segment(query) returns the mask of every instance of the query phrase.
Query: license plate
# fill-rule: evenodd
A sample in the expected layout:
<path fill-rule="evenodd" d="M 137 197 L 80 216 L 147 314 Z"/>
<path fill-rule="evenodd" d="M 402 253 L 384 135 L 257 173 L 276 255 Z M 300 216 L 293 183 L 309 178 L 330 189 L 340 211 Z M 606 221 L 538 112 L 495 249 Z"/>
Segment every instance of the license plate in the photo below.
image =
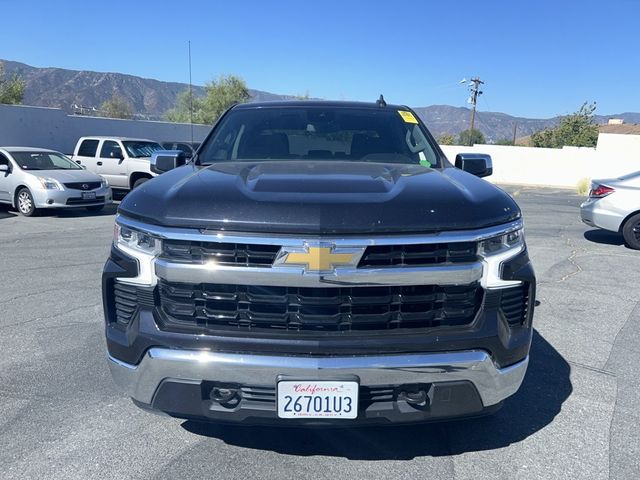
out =
<path fill-rule="evenodd" d="M 279 381 L 277 385 L 277 405 L 279 418 L 333 418 L 356 419 L 358 411 L 358 382 L 352 381 Z"/>
<path fill-rule="evenodd" d="M 82 199 L 85 200 L 89 200 L 96 199 L 96 192 L 82 192 Z"/>

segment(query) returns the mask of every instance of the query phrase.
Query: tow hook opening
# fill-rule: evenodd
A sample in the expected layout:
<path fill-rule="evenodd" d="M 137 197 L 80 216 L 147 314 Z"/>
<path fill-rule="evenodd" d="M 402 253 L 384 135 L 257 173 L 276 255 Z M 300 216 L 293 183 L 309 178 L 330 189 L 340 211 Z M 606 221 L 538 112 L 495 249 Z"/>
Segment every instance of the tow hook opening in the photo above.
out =
<path fill-rule="evenodd" d="M 413 385 L 402 385 L 398 388 L 397 399 L 398 402 L 403 402 L 417 409 L 422 410 L 429 408 L 432 402 L 433 390 L 433 385 L 423 384 L 415 384 Z"/>
<path fill-rule="evenodd" d="M 213 386 L 210 391 L 209 398 L 226 408 L 234 408 L 241 402 L 241 392 L 239 386 L 217 384 Z"/>

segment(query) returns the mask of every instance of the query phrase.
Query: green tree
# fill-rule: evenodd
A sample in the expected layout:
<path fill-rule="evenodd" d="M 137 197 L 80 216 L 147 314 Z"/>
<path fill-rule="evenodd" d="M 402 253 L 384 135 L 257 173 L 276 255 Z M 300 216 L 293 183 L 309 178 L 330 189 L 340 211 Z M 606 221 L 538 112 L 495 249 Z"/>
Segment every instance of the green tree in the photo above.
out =
<path fill-rule="evenodd" d="M 513 140 L 505 138 L 501 139 L 499 139 L 496 143 L 496 145 L 511 146 L 513 146 L 514 145 Z"/>
<path fill-rule="evenodd" d="M 484 135 L 477 129 L 469 130 L 469 129 L 461 132 L 459 136 L 459 145 L 465 145 L 484 144 L 485 140 Z"/>
<path fill-rule="evenodd" d="M 308 90 L 303 94 L 298 94 L 294 96 L 296 100 L 309 100 L 310 98 L 310 94 Z"/>
<path fill-rule="evenodd" d="M 25 83 L 16 73 L 9 78 L 5 78 L 4 62 L 0 62 L 0 104 L 21 104 L 23 99 Z"/>
<path fill-rule="evenodd" d="M 120 95 L 115 92 L 110 99 L 102 103 L 100 109 L 102 115 L 109 118 L 130 119 L 133 117 L 133 109 L 129 102 Z"/>
<path fill-rule="evenodd" d="M 561 148 L 565 146 L 590 147 L 595 147 L 598 139 L 598 128 L 593 119 L 596 106 L 595 102 L 591 103 L 585 102 L 577 112 L 563 118 L 558 126 L 554 128 L 535 133 L 531 137 L 531 142 L 534 147 L 557 148 Z"/>
<path fill-rule="evenodd" d="M 246 102 L 250 97 L 248 89 L 244 81 L 239 77 L 232 75 L 223 75 L 205 85 L 206 96 L 200 98 L 195 96 L 191 97 L 189 91 L 182 92 L 178 97 L 176 106 L 166 113 L 167 119 L 174 122 L 191 122 L 191 102 L 193 102 L 193 123 L 210 124 L 214 123 L 221 114 L 233 104 Z"/>
<path fill-rule="evenodd" d="M 438 144 L 443 145 L 454 145 L 455 141 L 455 137 L 451 134 L 446 133 L 439 136 L 437 140 Z"/>

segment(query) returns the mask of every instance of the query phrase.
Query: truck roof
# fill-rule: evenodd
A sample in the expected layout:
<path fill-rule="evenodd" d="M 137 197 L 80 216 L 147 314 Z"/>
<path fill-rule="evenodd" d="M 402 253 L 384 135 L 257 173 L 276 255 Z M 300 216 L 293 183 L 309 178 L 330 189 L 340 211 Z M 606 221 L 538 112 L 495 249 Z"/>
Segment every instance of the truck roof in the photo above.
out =
<path fill-rule="evenodd" d="M 409 107 L 402 105 L 388 104 L 381 106 L 375 102 L 336 101 L 316 100 L 289 100 L 279 101 L 250 102 L 236 105 L 233 109 L 247 109 L 271 107 L 328 107 L 351 108 L 391 109 L 389 110 L 408 109 Z"/>
<path fill-rule="evenodd" d="M 78 141 L 81 141 L 86 139 L 105 140 L 110 140 L 131 141 L 140 141 L 153 142 L 157 143 L 157 141 L 143 138 L 122 137 L 120 136 L 84 136 L 80 137 Z"/>

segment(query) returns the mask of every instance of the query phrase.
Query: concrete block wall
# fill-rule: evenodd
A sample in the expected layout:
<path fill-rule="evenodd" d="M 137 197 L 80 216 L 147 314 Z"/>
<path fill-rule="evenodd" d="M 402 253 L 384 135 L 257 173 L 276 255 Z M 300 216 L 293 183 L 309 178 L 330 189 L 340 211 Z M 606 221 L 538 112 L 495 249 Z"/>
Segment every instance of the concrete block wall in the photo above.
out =
<path fill-rule="evenodd" d="M 0 105 L 0 146 L 27 146 L 53 149 L 68 154 L 72 153 L 78 139 L 82 136 L 96 135 L 119 136 L 148 139 L 158 141 L 191 141 L 191 125 L 178 123 L 112 119 L 93 117 L 68 115 L 60 109 L 9 105 Z M 193 141 L 202 141 L 209 131 L 211 126 L 193 125 Z"/>

